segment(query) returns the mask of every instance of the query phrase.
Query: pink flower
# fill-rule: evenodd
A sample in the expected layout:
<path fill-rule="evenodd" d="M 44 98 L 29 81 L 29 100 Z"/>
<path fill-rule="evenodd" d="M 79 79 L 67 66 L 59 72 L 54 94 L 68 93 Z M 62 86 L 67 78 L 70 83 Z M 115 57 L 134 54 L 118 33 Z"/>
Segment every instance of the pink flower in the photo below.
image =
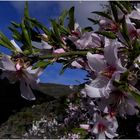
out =
<path fill-rule="evenodd" d="M 130 93 L 126 93 L 116 89 L 115 91 L 114 89 L 114 91 L 110 93 L 109 97 L 107 99 L 103 98 L 99 101 L 97 101 L 97 103 L 99 107 L 99 109 L 105 113 L 109 113 L 111 117 L 113 113 L 117 114 L 116 113 L 120 115 L 122 117 L 126 117 L 126 115 L 134 115 L 138 113 L 138 110 L 134 107 L 138 106 L 138 105 L 134 99 L 131 95 Z"/>
<path fill-rule="evenodd" d="M 97 139 L 105 139 L 106 137 L 111 139 L 118 136 L 118 134 L 116 132 L 118 127 L 118 123 L 116 117 L 110 117 L 109 115 L 105 117 L 104 118 L 97 114 L 94 114 L 94 118 L 93 122 L 90 123 L 94 126 L 92 128 L 90 124 L 81 124 L 80 127 L 95 135 Z"/>
<path fill-rule="evenodd" d="M 101 47 L 101 38 L 98 36 L 100 35 L 98 35 L 92 31 L 93 32 L 86 32 L 82 34 L 81 29 L 78 24 L 75 24 L 75 30 L 71 32 L 73 33 L 67 38 L 69 39 L 75 44 L 76 48 L 81 50 L 86 49 L 97 47 Z"/>
<path fill-rule="evenodd" d="M 115 32 L 117 32 L 119 28 L 119 25 L 112 20 L 105 18 L 106 17 L 101 17 L 100 22 L 99 20 L 100 30 L 105 30 Z"/>
<path fill-rule="evenodd" d="M 53 51 L 54 54 L 58 54 L 65 53 L 65 50 L 62 48 L 60 48 Z"/>
<path fill-rule="evenodd" d="M 120 76 L 120 74 L 125 72 L 127 70 L 121 64 L 121 62 L 117 55 L 118 49 L 119 47 L 123 47 L 122 46 L 117 40 L 109 40 L 107 38 L 105 42 L 104 55 L 96 54 L 87 53 L 87 58 L 89 66 L 91 69 L 95 74 L 97 78 L 94 80 L 92 80 L 90 84 L 85 86 L 85 87 L 84 91 L 88 94 L 87 95 L 93 98 L 106 97 L 108 97 L 110 92 L 114 89 L 114 87 L 112 83 L 113 80 L 119 80 Z"/>
<path fill-rule="evenodd" d="M 42 72 L 42 70 L 38 68 L 39 69 L 32 70 L 32 67 L 27 65 L 27 63 L 25 63 L 23 59 L 19 58 L 16 62 L 13 62 L 8 55 L 3 55 L 1 59 L 1 61 L 0 70 L 1 68 L 3 72 L 1 76 L 2 79 L 6 77 L 10 82 L 11 83 L 15 83 L 16 81 L 20 81 L 20 86 L 21 96 L 26 99 L 29 100 L 35 100 L 35 97 L 31 89 L 31 87 L 33 88 L 37 86 L 35 86 L 37 81 L 38 81 L 38 77 Z"/>
<path fill-rule="evenodd" d="M 77 40 L 73 43 L 76 45 L 77 49 L 82 49 L 80 50 L 84 49 L 87 49 L 92 48 L 101 47 L 101 39 L 98 35 L 93 32 L 87 32 L 83 34 L 80 38 L 80 39 Z"/>
<path fill-rule="evenodd" d="M 96 134 L 96 138 L 99 139 L 103 139 L 107 138 L 104 136 L 106 136 L 111 139 L 119 135 L 115 133 L 117 132 L 116 131 L 118 127 L 118 124 L 116 118 L 110 119 L 110 120 L 103 118 L 102 118 L 98 116 L 100 118 L 98 119 L 97 120 L 94 125 L 94 126 L 91 131 L 92 133 Z"/>

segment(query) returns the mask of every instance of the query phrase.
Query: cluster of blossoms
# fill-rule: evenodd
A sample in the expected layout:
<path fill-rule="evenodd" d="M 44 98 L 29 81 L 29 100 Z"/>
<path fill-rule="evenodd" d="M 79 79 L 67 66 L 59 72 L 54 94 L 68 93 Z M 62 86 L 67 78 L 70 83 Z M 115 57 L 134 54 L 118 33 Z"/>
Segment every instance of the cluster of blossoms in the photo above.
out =
<path fill-rule="evenodd" d="M 117 36 L 116 39 L 111 39 L 101 35 L 99 35 L 92 31 L 82 34 L 79 26 L 75 25 L 75 29 L 74 34 L 68 37 L 75 45 L 79 50 L 95 48 L 102 48 L 102 52 L 93 54 L 89 51 L 86 56 L 86 60 L 79 58 L 70 64 L 75 67 L 84 69 L 89 72 L 90 77 L 89 81 L 85 86 L 85 87 L 81 92 L 85 97 L 89 97 L 94 99 L 94 107 L 98 109 L 92 112 L 93 118 L 86 124 L 81 124 L 80 127 L 85 129 L 92 134 L 97 136 L 95 138 L 103 139 L 106 137 L 111 139 L 118 136 L 116 132 L 118 127 L 118 123 L 116 117 L 116 116 L 120 116 L 125 118 L 129 115 L 133 115 L 138 114 L 138 109 L 139 105 L 133 95 L 129 89 L 133 89 L 139 93 L 135 87 L 138 81 L 138 76 L 140 57 L 138 54 L 129 67 L 128 62 L 129 64 L 128 54 L 125 54 L 125 50 L 129 50 L 128 47 L 130 48 L 134 46 L 128 46 L 128 45 L 123 35 L 120 31 L 123 27 L 114 21 L 109 19 L 100 17 L 99 23 L 100 27 L 99 31 L 109 31 L 113 32 Z M 126 24 L 126 26 L 128 33 L 129 40 L 131 45 L 139 39 L 139 28 L 137 29 L 135 23 L 130 19 L 135 19 L 140 20 L 140 10 L 135 7 L 135 10 L 128 14 L 124 14 L 120 11 L 118 16 L 120 20 L 124 19 Z M 122 81 L 126 83 L 128 87 L 121 88 L 115 85 L 115 82 L 121 83 Z M 124 74 L 128 74 L 125 80 L 123 81 Z M 97 110 L 99 111 L 97 114 Z"/>
<path fill-rule="evenodd" d="M 96 138 L 100 139 L 109 138 L 114 138 L 118 136 L 117 131 L 118 128 L 117 115 L 127 119 L 127 115 L 137 115 L 139 106 L 140 94 L 138 85 L 139 81 L 140 59 L 140 28 L 139 24 L 140 16 L 140 10 L 135 7 L 130 12 L 116 7 L 116 13 L 114 13 L 112 9 L 113 16 L 97 12 L 100 16 L 98 20 L 99 28 L 99 32 L 89 31 L 83 31 L 80 27 L 78 23 L 74 23 L 73 28 L 68 31 L 59 24 L 57 31 L 56 27 L 57 23 L 53 21 L 53 29 L 49 34 L 47 30 L 45 30 L 45 34 L 39 34 L 39 42 L 31 38 L 29 45 L 33 46 L 32 53 L 26 58 L 25 52 L 16 44 L 14 40 L 11 40 L 11 44 L 18 54 L 16 57 L 3 54 L 0 60 L 0 68 L 2 71 L 1 78 L 7 78 L 11 83 L 20 82 L 20 86 L 21 96 L 28 100 L 32 100 L 36 99 L 31 89 L 39 89 L 39 75 L 43 72 L 43 68 L 50 63 L 57 62 L 66 62 L 64 66 L 68 66 L 86 70 L 89 78 L 81 92 L 81 96 L 83 99 L 87 99 L 86 106 L 86 110 L 90 117 L 84 116 L 83 113 L 82 106 L 84 106 L 85 102 L 76 106 L 71 103 L 69 104 L 67 112 L 70 115 L 64 120 L 66 124 L 74 118 L 78 118 L 79 117 L 84 123 L 79 124 L 79 127 L 85 130 Z M 45 60 L 38 63 L 38 59 L 34 64 L 29 58 L 35 59 L 37 55 L 39 60 Z M 79 134 L 75 135 L 69 134 L 69 136 L 79 138 Z M 38 131 L 37 127 L 33 124 L 33 131 Z M 38 27 L 43 28 L 39 23 L 37 23 Z M 33 69 L 35 65 L 39 67 L 34 69 Z M 81 119 L 85 117 L 85 122 Z M 72 55 L 76 55 L 71 58 Z M 62 36 L 61 34 L 65 32 Z"/>

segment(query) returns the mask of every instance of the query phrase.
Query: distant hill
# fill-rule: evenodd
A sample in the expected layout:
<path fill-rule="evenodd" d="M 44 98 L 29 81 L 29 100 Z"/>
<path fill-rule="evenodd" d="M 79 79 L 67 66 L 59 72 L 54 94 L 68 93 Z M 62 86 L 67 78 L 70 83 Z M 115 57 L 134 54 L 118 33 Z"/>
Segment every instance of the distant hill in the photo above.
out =
<path fill-rule="evenodd" d="M 70 86 L 58 84 L 48 83 L 39 83 L 37 87 L 37 91 L 38 90 L 43 93 L 54 97 L 57 98 L 62 96 L 67 95 L 71 93 L 74 93 L 78 91 L 78 86 Z"/>

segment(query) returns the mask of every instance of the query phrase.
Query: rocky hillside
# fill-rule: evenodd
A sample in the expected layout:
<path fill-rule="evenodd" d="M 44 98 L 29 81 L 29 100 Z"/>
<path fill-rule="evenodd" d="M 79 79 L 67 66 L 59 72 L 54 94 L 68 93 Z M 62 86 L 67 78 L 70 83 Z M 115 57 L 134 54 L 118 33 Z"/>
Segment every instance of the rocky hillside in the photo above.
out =
<path fill-rule="evenodd" d="M 58 138 L 59 134 L 61 138 L 61 134 L 60 130 L 58 135 L 57 126 L 61 131 L 60 127 L 60 123 L 62 123 L 64 115 L 65 116 L 66 115 L 64 109 L 64 103 L 67 95 L 77 92 L 77 87 L 75 86 L 70 88 L 69 86 L 62 85 L 56 84 L 44 83 L 40 83 L 38 87 L 36 88 L 39 90 L 35 90 L 34 93 L 37 99 L 36 101 L 28 101 L 21 98 L 19 88 L 19 83 L 13 84 L 8 84 L 8 82 L 5 78 L 4 80 L 0 80 L 0 92 L 1 90 L 0 97 L 0 124 L 1 122 L 0 131 L 0 138 L 53 138 Z M 34 129 L 35 125 L 33 128 L 34 123 L 39 123 L 39 125 L 44 122 L 45 120 L 45 126 L 43 126 L 43 131 L 38 125 L 38 130 Z"/>

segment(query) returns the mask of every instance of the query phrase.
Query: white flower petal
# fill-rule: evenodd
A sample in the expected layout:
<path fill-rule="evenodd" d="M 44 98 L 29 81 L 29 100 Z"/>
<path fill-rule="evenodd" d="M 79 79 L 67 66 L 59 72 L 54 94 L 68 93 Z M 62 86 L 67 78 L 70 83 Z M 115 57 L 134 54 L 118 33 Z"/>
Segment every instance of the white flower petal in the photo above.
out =
<path fill-rule="evenodd" d="M 117 71 L 124 72 L 127 70 L 126 68 L 122 66 L 120 59 L 119 58 L 116 62 L 116 67 Z"/>
<path fill-rule="evenodd" d="M 5 56 L 2 56 L 1 60 L 2 66 L 1 64 L 2 68 L 1 66 L 0 69 L 10 71 L 16 71 L 15 65 L 10 59 L 7 55 L 3 55 Z"/>
<path fill-rule="evenodd" d="M 109 138 L 111 139 L 117 136 L 117 134 L 109 130 L 107 130 L 106 132 L 105 130 L 105 135 Z"/>
<path fill-rule="evenodd" d="M 13 84 L 17 81 L 16 74 L 15 72 L 3 71 L 1 75 L 0 74 L 0 79 L 2 79 L 7 78 L 11 84 Z"/>
<path fill-rule="evenodd" d="M 85 85 L 85 90 L 88 96 L 92 98 L 100 98 L 104 96 L 102 94 L 101 96 L 101 91 L 102 89 L 101 88 L 97 88 L 87 85 Z"/>
<path fill-rule="evenodd" d="M 75 42 L 75 46 L 76 45 L 78 49 L 84 49 L 91 48 L 100 47 L 101 45 L 101 40 L 99 36 L 93 32 L 87 32 L 83 34 L 80 39 L 79 39 Z"/>
<path fill-rule="evenodd" d="M 50 45 L 46 42 L 42 40 L 41 41 L 43 50 L 44 49 L 51 49 L 53 47 Z"/>
<path fill-rule="evenodd" d="M 31 41 L 32 46 L 33 46 L 39 49 L 51 49 L 53 47 L 46 42 L 42 40 L 40 41 L 42 42 Z"/>
<path fill-rule="evenodd" d="M 20 47 L 18 46 L 14 40 L 9 41 L 11 42 L 18 52 L 22 53 L 22 51 Z"/>
<path fill-rule="evenodd" d="M 28 67 L 26 70 L 29 74 L 33 74 L 37 76 L 40 76 L 43 72 L 44 71 L 40 68 L 32 69 L 32 66 Z"/>
<path fill-rule="evenodd" d="M 41 42 L 31 41 L 32 46 L 33 46 L 39 49 L 43 49 L 42 44 Z"/>
<path fill-rule="evenodd" d="M 92 80 L 90 85 L 97 88 L 102 88 L 106 86 L 109 81 L 108 78 L 104 77 L 106 76 L 99 76 L 101 75 L 97 76 L 98 77 L 94 80 Z"/>
<path fill-rule="evenodd" d="M 29 85 L 29 83 L 26 83 L 28 82 L 24 79 L 21 79 L 20 82 L 20 88 L 21 96 L 26 99 L 29 100 L 35 100 L 36 99 Z"/>
<path fill-rule="evenodd" d="M 95 54 L 91 54 L 89 51 L 87 54 L 88 63 L 90 68 L 94 71 L 95 69 L 95 72 L 99 72 L 103 70 L 106 66 L 104 59 L 104 56 L 103 55 Z"/>
<path fill-rule="evenodd" d="M 105 140 L 106 138 L 104 132 L 100 133 L 99 132 L 98 139 L 104 139 Z"/>
<path fill-rule="evenodd" d="M 92 133 L 97 134 L 99 133 L 98 129 L 98 125 L 97 124 L 93 127 L 92 132 Z"/>
<path fill-rule="evenodd" d="M 115 40 L 116 41 L 112 40 L 105 39 L 105 44 L 106 42 L 105 46 L 106 46 L 104 49 L 104 53 L 105 59 L 106 59 L 108 64 L 112 66 L 114 66 L 116 61 L 118 60 L 117 54 L 118 50 L 119 45 L 120 46 L 118 42 Z"/>
<path fill-rule="evenodd" d="M 135 19 L 140 20 L 140 14 L 139 10 L 133 10 L 129 15 L 129 17 Z"/>
<path fill-rule="evenodd" d="M 73 61 L 71 64 L 72 66 L 80 69 L 84 67 L 80 65 L 77 61 Z"/>

